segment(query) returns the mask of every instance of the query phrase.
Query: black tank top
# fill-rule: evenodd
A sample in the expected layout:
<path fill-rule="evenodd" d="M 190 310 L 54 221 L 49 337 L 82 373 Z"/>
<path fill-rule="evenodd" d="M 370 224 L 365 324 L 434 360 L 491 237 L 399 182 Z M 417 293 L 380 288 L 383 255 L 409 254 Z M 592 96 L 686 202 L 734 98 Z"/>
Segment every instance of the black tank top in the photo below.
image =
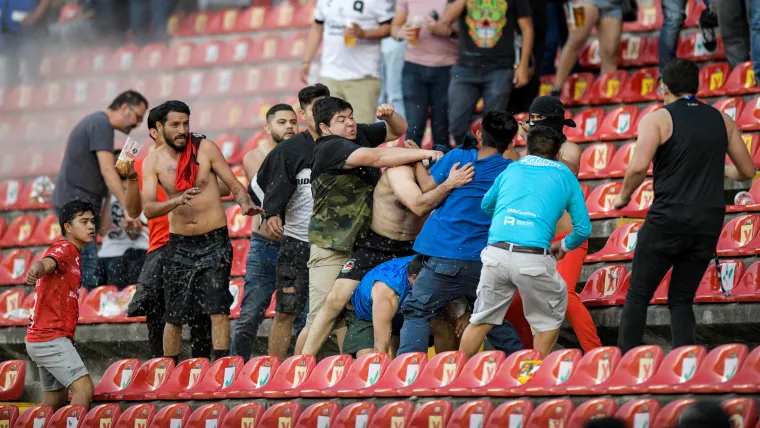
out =
<path fill-rule="evenodd" d="M 672 136 L 657 149 L 654 158 L 654 200 L 647 218 L 647 223 L 664 228 L 668 232 L 687 235 L 697 235 L 718 236 L 722 228 L 725 211 L 724 182 L 725 159 L 728 143 L 726 127 L 721 113 L 716 109 L 694 99 L 681 99 L 664 107 L 671 115 L 673 126 Z"/>

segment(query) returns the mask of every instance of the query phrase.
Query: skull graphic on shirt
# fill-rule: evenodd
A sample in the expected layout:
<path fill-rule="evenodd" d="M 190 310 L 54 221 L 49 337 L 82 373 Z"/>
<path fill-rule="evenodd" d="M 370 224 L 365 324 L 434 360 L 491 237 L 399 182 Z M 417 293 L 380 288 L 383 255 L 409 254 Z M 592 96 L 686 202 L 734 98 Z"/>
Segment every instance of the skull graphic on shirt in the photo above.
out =
<path fill-rule="evenodd" d="M 492 48 L 498 43 L 502 36 L 506 21 L 508 5 L 506 0 L 467 0 L 467 12 L 465 21 L 468 28 L 468 32 L 475 45 L 480 48 Z"/>

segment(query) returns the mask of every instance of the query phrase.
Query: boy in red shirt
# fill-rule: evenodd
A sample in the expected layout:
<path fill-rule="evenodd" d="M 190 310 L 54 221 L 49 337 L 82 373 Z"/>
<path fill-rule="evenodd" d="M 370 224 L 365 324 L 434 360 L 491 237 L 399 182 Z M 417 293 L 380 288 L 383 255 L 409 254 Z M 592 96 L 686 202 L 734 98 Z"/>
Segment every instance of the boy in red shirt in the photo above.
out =
<path fill-rule="evenodd" d="M 70 387 L 73 397 L 71 403 L 84 405 L 88 409 L 93 395 L 93 383 L 85 366 L 73 343 L 79 311 L 78 295 L 81 279 L 80 253 L 85 245 L 95 241 L 96 228 L 93 208 L 89 203 L 76 199 L 62 206 L 59 220 L 64 239 L 57 241 L 46 252 L 43 259 L 32 264 L 25 279 L 28 285 L 35 285 L 35 300 L 26 337 L 26 352 L 39 368 L 40 380 L 44 394 L 43 404 L 50 405 L 56 410 L 66 404 Z"/>

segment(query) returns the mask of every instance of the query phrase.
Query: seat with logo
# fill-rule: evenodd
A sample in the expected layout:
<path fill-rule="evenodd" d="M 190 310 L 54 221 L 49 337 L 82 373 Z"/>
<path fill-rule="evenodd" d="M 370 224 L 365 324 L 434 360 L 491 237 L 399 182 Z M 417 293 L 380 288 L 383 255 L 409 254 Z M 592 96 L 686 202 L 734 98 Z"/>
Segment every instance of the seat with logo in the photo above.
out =
<path fill-rule="evenodd" d="M 594 388 L 607 381 L 617 366 L 621 358 L 621 352 L 619 348 L 615 347 L 600 347 L 592 350 L 585 354 L 578 364 L 568 379 L 564 383 L 549 391 L 551 395 L 590 395 Z"/>
<path fill-rule="evenodd" d="M 239 205 L 234 205 L 227 208 L 226 212 L 227 222 L 229 230 L 229 235 L 231 239 L 240 238 L 248 238 L 251 236 L 253 225 L 253 217 L 242 215 L 241 209 Z"/>
<path fill-rule="evenodd" d="M 4 307 L 0 306 L 0 326 L 27 326 L 29 323 L 29 317 L 32 311 L 35 301 L 35 292 L 33 291 L 24 297 L 23 294 L 20 296 L 12 294 L 2 294 L 6 298 Z M 15 308 L 11 306 L 13 302 L 17 297 L 23 300 L 20 306 Z M 3 302 L 0 299 L 0 304 Z"/>
<path fill-rule="evenodd" d="M 567 426 L 575 428 L 582 428 L 587 421 L 594 419 L 612 417 L 617 410 L 617 405 L 614 399 L 610 398 L 595 398 L 581 403 L 573 412 Z"/>
<path fill-rule="evenodd" d="M 236 160 L 239 156 L 238 155 L 239 150 L 241 145 L 240 138 L 237 134 L 231 133 L 227 133 L 215 138 L 215 142 L 219 148 L 228 164 L 232 165 L 233 164 L 232 160 Z"/>
<path fill-rule="evenodd" d="M 97 386 L 95 388 L 93 397 L 93 401 L 111 401 L 111 393 L 121 392 L 131 383 L 133 376 L 139 369 L 141 365 L 139 359 L 133 358 L 120 360 L 114 363 L 106 370 Z"/>
<path fill-rule="evenodd" d="M 600 105 L 605 104 L 615 104 L 621 102 L 620 93 L 627 80 L 628 76 L 627 72 L 623 70 L 619 70 L 611 72 L 603 73 L 594 81 L 591 87 L 586 93 L 581 101 L 582 104 Z"/>
<path fill-rule="evenodd" d="M 604 173 L 606 177 L 615 178 L 619 178 L 623 177 L 635 150 L 635 143 L 631 142 L 619 147 Z"/>
<path fill-rule="evenodd" d="M 117 323 L 134 322 L 134 319 L 126 318 L 126 308 L 132 296 L 126 294 L 127 289 L 121 291 L 115 286 L 98 286 L 89 292 L 80 305 L 79 324 Z"/>
<path fill-rule="evenodd" d="M 187 427 L 187 423 L 193 411 L 189 404 L 183 403 L 174 403 L 160 409 L 150 424 L 150 428 L 183 428 Z M 177 368 L 181 368 L 181 363 Z"/>
<path fill-rule="evenodd" d="M 213 394 L 214 398 L 247 398 L 260 397 L 263 392 L 263 389 L 278 369 L 280 365 L 279 357 L 271 356 L 260 356 L 249 360 L 243 367 L 240 373 L 232 383 L 228 387 Z"/>
<path fill-rule="evenodd" d="M 12 211 L 18 209 L 18 206 L 20 199 L 19 197 L 25 185 L 24 181 L 17 179 L 11 179 L 5 180 L 0 184 L 0 211 Z"/>
<path fill-rule="evenodd" d="M 385 373 L 375 384 L 359 391 L 360 397 L 393 397 L 397 396 L 397 390 L 413 385 L 419 378 L 421 373 L 425 368 L 428 363 L 427 353 L 413 352 L 400 355 L 393 359 Z"/>
<path fill-rule="evenodd" d="M 294 428 L 328 427 L 334 426 L 334 422 L 341 410 L 339 404 L 333 401 L 326 402 L 319 402 L 311 405 L 302 412 Z"/>
<path fill-rule="evenodd" d="M 75 404 L 63 406 L 55 412 L 45 424 L 45 428 L 79 428 L 83 421 L 87 413 L 86 406 Z"/>
<path fill-rule="evenodd" d="M 664 353 L 661 347 L 653 345 L 644 345 L 632 349 L 623 356 L 610 377 L 603 383 L 593 388 L 595 395 L 604 394 L 618 395 L 639 394 L 646 391 L 647 383 L 654 375 L 659 370 L 664 359 Z"/>
<path fill-rule="evenodd" d="M 721 405 L 729 416 L 733 427 L 754 427 L 758 420 L 757 413 L 757 406 L 754 399 L 745 397 L 739 397 L 735 398 L 732 398 L 722 401 Z"/>
<path fill-rule="evenodd" d="M 741 130 L 746 131 L 756 131 L 760 130 L 760 95 L 747 103 L 741 114 L 736 121 Z"/>
<path fill-rule="evenodd" d="M 451 402 L 447 400 L 441 399 L 426 402 L 416 409 L 411 418 L 409 426 L 414 427 L 442 428 L 446 427 L 453 411 L 453 406 Z"/>
<path fill-rule="evenodd" d="M 0 326 L 4 326 L 13 325 L 9 322 L 20 315 L 27 315 L 27 322 L 28 320 L 28 314 L 20 314 L 19 310 L 26 297 L 26 295 L 23 289 L 17 288 L 15 289 L 11 289 L 0 292 Z"/>
<path fill-rule="evenodd" d="M 643 223 L 638 222 L 621 225 L 614 230 L 602 249 L 598 252 L 587 256 L 584 263 L 592 263 L 604 261 L 617 261 L 632 260 L 637 240 L 637 235 Z"/>
<path fill-rule="evenodd" d="M 620 95 L 621 101 L 626 104 L 630 103 L 647 102 L 656 101 L 658 97 L 657 88 L 657 83 L 659 79 L 659 71 L 656 67 L 640 69 L 633 73 L 627 81 Z"/>
<path fill-rule="evenodd" d="M 323 391 L 333 387 L 345 378 L 346 374 L 350 369 L 353 363 L 353 358 L 349 355 L 345 355 L 341 354 L 328 357 L 320 361 L 305 381 L 299 385 L 283 392 L 284 397 L 320 397 L 324 396 Z"/>
<path fill-rule="evenodd" d="M 378 409 L 367 428 L 405 427 L 411 420 L 415 407 L 414 403 L 407 401 L 396 401 L 387 404 Z"/>
<path fill-rule="evenodd" d="M 507 359 L 503 351 L 485 351 L 477 354 L 470 358 L 465 364 L 460 375 L 454 381 L 443 387 L 435 389 L 436 395 L 442 396 L 459 395 L 457 396 L 479 395 L 475 392 L 489 385 L 496 375 L 499 366 Z"/>
<path fill-rule="evenodd" d="M 149 360 L 142 365 L 134 376 L 132 382 L 120 392 L 112 394 L 113 400 L 139 401 L 151 399 L 147 395 L 155 396 L 159 392 L 163 391 L 162 387 L 166 385 L 174 370 L 174 361 L 170 358 L 163 357 Z M 183 371 L 189 371 L 189 366 L 195 360 L 188 360 L 181 363 L 180 366 L 184 366 Z"/>
<path fill-rule="evenodd" d="M 652 426 L 652 423 L 656 417 L 661 407 L 660 403 L 655 399 L 649 397 L 644 399 L 635 399 L 627 402 L 620 407 L 615 414 L 615 417 L 624 421 L 627 426 L 634 428 L 640 428 Z"/>
<path fill-rule="evenodd" d="M 749 266 L 739 281 L 731 292 L 731 298 L 737 302 L 753 302 L 760 301 L 760 262 L 756 262 Z"/>
<path fill-rule="evenodd" d="M 542 356 L 540 351 L 533 349 L 527 349 L 514 352 L 508 356 L 498 367 L 495 375 L 489 384 L 483 387 L 472 390 L 472 395 L 504 396 L 514 388 L 521 386 L 524 383 L 521 378 L 530 368 L 541 364 Z M 453 390 L 451 395 L 471 395 L 470 391 Z"/>
<path fill-rule="evenodd" d="M 747 61 L 737 65 L 730 74 L 729 74 L 724 88 L 727 95 L 745 95 L 760 92 L 760 88 L 756 84 L 755 74 L 753 70 L 753 66 L 751 61 Z"/>
<path fill-rule="evenodd" d="M 612 159 L 616 150 L 614 144 L 610 143 L 595 143 L 583 150 L 580 160 L 580 166 L 578 178 L 583 180 L 584 179 L 605 178 L 604 171 Z"/>
<path fill-rule="evenodd" d="M 154 404 L 150 403 L 144 403 L 140 404 L 134 405 L 125 410 L 117 420 L 113 428 L 147 428 L 151 426 L 153 420 L 157 414 L 157 410 Z"/>
<path fill-rule="evenodd" d="M 316 361 L 314 356 L 308 355 L 296 355 L 285 360 L 279 367 L 269 382 L 265 384 L 262 395 L 267 398 L 280 398 L 285 397 L 287 392 L 299 387 L 310 377 L 316 366 Z"/>
<path fill-rule="evenodd" d="M 2 384 L 0 384 L 0 401 L 9 402 L 18 401 L 23 393 L 25 380 L 26 368 L 25 362 L 21 360 L 9 360 L 0 362 L 0 380 L 2 380 Z"/>
<path fill-rule="evenodd" d="M 50 246 L 52 243 L 61 239 L 62 235 L 59 221 L 55 213 L 51 213 L 40 221 L 28 241 L 28 245 L 33 246 Z"/>
<path fill-rule="evenodd" d="M 565 106 L 569 106 L 582 104 L 583 99 L 588 89 L 593 85 L 594 77 L 592 73 L 578 73 L 570 75 L 561 90 L 561 99 Z"/>
<path fill-rule="evenodd" d="M 530 418 L 534 408 L 533 403 L 527 399 L 514 400 L 507 401 L 496 407 L 487 419 L 486 428 L 511 428 L 525 426 L 526 421 Z"/>
<path fill-rule="evenodd" d="M 418 380 L 409 386 L 399 388 L 396 392 L 396 396 L 432 396 L 437 395 L 436 391 L 440 388 L 445 387 L 455 380 L 461 372 L 466 361 L 464 354 L 458 351 L 448 351 L 437 354 L 429 361 L 420 374 Z"/>
<path fill-rule="evenodd" d="M 708 353 L 703 362 L 699 367 L 695 374 L 687 381 L 667 389 L 662 392 L 669 393 L 727 393 L 731 391 L 731 387 L 727 384 L 738 372 L 746 360 L 748 353 L 748 349 L 746 345 L 742 344 L 728 344 L 719 346 Z"/>
<path fill-rule="evenodd" d="M 624 140 L 634 138 L 637 134 L 637 129 L 632 126 L 637 121 L 639 114 L 639 110 L 636 106 L 630 105 L 628 106 L 619 106 L 609 112 L 605 117 L 602 123 L 599 136 L 602 141 L 609 141 Z"/>
<path fill-rule="evenodd" d="M 490 400 L 477 400 L 475 401 L 469 401 L 459 406 L 452 414 L 446 427 L 451 428 L 466 427 L 464 426 L 480 427 L 484 426 L 493 411 L 494 407 Z"/>
<path fill-rule="evenodd" d="M 219 66 L 222 61 L 222 54 L 225 49 L 226 43 L 221 40 L 208 40 L 196 48 L 191 59 L 190 64 L 191 68 L 200 68 L 215 67 Z"/>
<path fill-rule="evenodd" d="M 263 414 L 257 427 L 280 427 L 285 428 L 294 426 L 298 420 L 301 414 L 301 405 L 297 402 L 294 401 L 290 402 L 280 402 L 268 408 Z"/>
<path fill-rule="evenodd" d="M 38 223 L 38 218 L 34 215 L 29 214 L 17 217 L 10 223 L 5 233 L 0 240 L 0 248 L 23 247 L 28 245 L 28 241 L 32 234 Z"/>
<path fill-rule="evenodd" d="M 255 428 L 260 421 L 265 411 L 263 404 L 253 402 L 241 404 L 229 410 L 229 411 L 223 420 L 219 425 L 220 428 Z"/>
<path fill-rule="evenodd" d="M 366 427 L 373 418 L 377 410 L 376 404 L 370 401 L 366 400 L 348 405 L 341 410 L 334 421 L 330 426 L 337 428 L 343 428 Z"/>
<path fill-rule="evenodd" d="M 575 408 L 571 401 L 567 399 L 552 399 L 543 402 L 534 409 L 529 417 L 525 426 L 530 427 L 561 427 L 568 426 L 569 421 Z"/>
<path fill-rule="evenodd" d="M 620 41 L 620 47 L 618 53 L 618 64 L 622 67 L 638 67 L 648 64 L 647 49 L 649 46 L 650 41 L 645 35 L 631 34 L 625 34 Z"/>
<path fill-rule="evenodd" d="M 618 211 L 614 209 L 613 203 L 622 190 L 622 182 L 618 181 L 613 181 L 607 183 L 601 184 L 593 189 L 586 199 L 586 206 L 591 220 L 595 220 L 602 219 L 619 217 Z"/>
<path fill-rule="evenodd" d="M 192 387 L 178 394 L 178 398 L 183 399 L 192 399 L 196 400 L 209 399 L 214 398 L 214 393 L 222 391 L 231 385 L 242 370 L 244 365 L 243 358 L 238 356 L 228 356 L 216 360 L 208 369 L 200 380 L 194 383 Z"/>
<path fill-rule="evenodd" d="M 746 256 L 755 254 L 760 248 L 760 239 L 758 236 L 760 232 L 760 215 L 748 214 L 735 217 L 727 222 L 721 232 L 718 242 L 716 251 L 718 255 L 722 257 L 735 256 Z"/>
<path fill-rule="evenodd" d="M 579 112 L 574 118 L 575 123 L 577 124 L 577 128 L 571 128 L 565 133 L 567 137 L 568 141 L 578 143 L 597 141 L 600 141 L 600 136 L 601 126 L 605 117 L 605 111 L 601 108 L 592 108 Z"/>
<path fill-rule="evenodd" d="M 709 97 L 722 96 L 726 94 L 725 85 L 730 73 L 730 65 L 727 63 L 714 63 L 701 67 L 699 74 L 700 88 L 696 95 L 699 97 Z"/>
<path fill-rule="evenodd" d="M 19 249 L 9 252 L 0 262 L 0 285 L 21 285 L 25 283 L 26 274 L 32 263 L 33 255 L 31 251 L 24 249 Z"/>
<path fill-rule="evenodd" d="M 707 352 L 703 346 L 692 345 L 680 347 L 673 350 L 663 359 L 662 363 L 656 373 L 647 381 L 640 385 L 650 393 L 672 393 L 676 391 L 680 385 L 687 383 L 696 373 L 705 359 Z"/>
<path fill-rule="evenodd" d="M 625 22 L 623 25 L 623 32 L 646 32 L 655 30 L 660 28 L 664 19 L 661 7 L 661 3 L 659 0 L 655 0 L 651 2 L 642 3 L 638 8 L 636 21 L 630 22 Z"/>
<path fill-rule="evenodd" d="M 46 423 L 52 416 L 54 412 L 52 407 L 47 405 L 40 405 L 28 408 L 17 418 L 13 428 L 35 428 L 44 427 Z"/>
<path fill-rule="evenodd" d="M 80 422 L 79 428 L 111 428 L 114 426 L 121 415 L 121 410 L 118 404 L 111 403 L 109 404 L 103 404 L 92 408 Z"/>
<path fill-rule="evenodd" d="M 669 288 L 670 281 L 672 274 L 672 269 L 673 268 L 669 269 L 664 277 L 656 289 L 650 302 L 650 304 L 666 304 L 668 300 Z"/>
<path fill-rule="evenodd" d="M 390 364 L 390 359 L 387 353 L 378 353 L 367 353 L 357 358 L 351 365 L 343 379 L 331 387 L 322 390 L 321 395 L 327 397 L 358 397 L 361 391 L 374 385 L 384 376 Z"/>
<path fill-rule="evenodd" d="M 654 199 L 654 195 L 653 180 L 646 180 L 635 190 L 628 205 L 619 210 L 619 215 L 623 217 L 639 219 L 645 219 Z"/>
<path fill-rule="evenodd" d="M 681 412 L 687 407 L 696 403 L 696 399 L 678 399 L 670 402 L 661 408 L 654 420 L 651 427 L 672 427 L 678 422 Z"/>
<path fill-rule="evenodd" d="M 730 293 L 738 284 L 744 274 L 745 267 L 743 260 L 720 260 L 717 270 L 714 263 L 710 263 L 703 276 L 697 289 L 694 301 L 697 303 L 726 303 L 735 301 L 732 295 L 725 296 L 721 288 L 721 284 Z"/>
<path fill-rule="evenodd" d="M 579 296 L 584 305 L 589 307 L 598 306 L 611 306 L 622 305 L 625 301 L 626 293 L 629 285 L 630 275 L 624 266 L 620 265 L 607 265 L 593 272 L 587 281 Z"/>
<path fill-rule="evenodd" d="M 0 426 L 7 427 L 7 428 L 14 427 L 16 420 L 18 419 L 19 413 L 18 407 L 14 405 L 2 405 L 0 408 Z"/>
<path fill-rule="evenodd" d="M 740 117 L 742 113 L 745 108 L 745 102 L 743 98 L 737 97 L 733 97 L 731 98 L 722 98 L 717 101 L 713 104 L 713 107 L 724 113 L 729 116 L 732 120 L 737 121 Z"/>
<path fill-rule="evenodd" d="M 677 52 L 677 57 L 687 59 L 696 62 L 701 62 L 716 61 L 721 59 L 725 59 L 725 53 L 721 34 L 716 35 L 717 45 L 716 49 L 712 52 L 707 50 L 704 46 L 704 42 L 701 32 L 693 32 L 681 37 L 678 43 Z"/>
<path fill-rule="evenodd" d="M 566 382 L 577 368 L 582 358 L 582 352 L 577 349 L 566 349 L 553 352 L 542 361 L 540 366 L 531 380 L 522 385 L 516 387 L 506 395 L 511 396 L 520 396 L 524 395 L 533 396 L 539 396 L 552 395 L 552 390 Z"/>
<path fill-rule="evenodd" d="M 228 412 L 226 405 L 221 403 L 212 403 L 203 405 L 192 412 L 185 425 L 188 428 L 205 428 L 216 427 L 222 424 Z"/>

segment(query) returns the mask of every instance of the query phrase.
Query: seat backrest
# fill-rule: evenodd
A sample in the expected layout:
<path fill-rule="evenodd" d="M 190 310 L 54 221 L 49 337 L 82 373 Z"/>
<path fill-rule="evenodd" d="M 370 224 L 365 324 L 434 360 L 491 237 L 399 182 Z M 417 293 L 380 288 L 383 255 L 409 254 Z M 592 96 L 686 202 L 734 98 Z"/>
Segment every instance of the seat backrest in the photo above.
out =
<path fill-rule="evenodd" d="M 45 425 L 46 428 L 78 428 L 84 419 L 87 412 L 87 410 L 84 405 L 72 404 L 63 407 L 56 411 L 50 419 L 48 419 Z"/>
<path fill-rule="evenodd" d="M 569 76 L 568 79 L 562 88 L 561 95 L 562 101 L 568 101 L 570 104 L 579 102 L 583 98 L 594 82 L 594 76 L 590 73 L 576 73 Z"/>
<path fill-rule="evenodd" d="M 649 428 L 659 412 L 661 405 L 657 399 L 649 398 L 643 399 L 635 399 L 627 402 L 620 407 L 615 414 L 615 417 L 619 418 L 626 422 L 626 425 L 631 428 Z"/>
<path fill-rule="evenodd" d="M 130 407 L 124 411 L 118 419 L 114 428 L 147 428 L 151 426 L 153 420 L 157 414 L 157 410 L 154 404 L 150 403 L 142 403 Z"/>
<path fill-rule="evenodd" d="M 121 415 L 121 410 L 118 404 L 110 403 L 100 405 L 91 409 L 80 423 L 80 428 L 112 428 L 116 423 Z"/>
<path fill-rule="evenodd" d="M 585 110 L 576 115 L 575 118 L 579 133 L 582 138 L 589 137 L 596 134 L 600 129 L 605 116 L 605 111 L 600 108 L 590 108 L 592 109 Z"/>
<path fill-rule="evenodd" d="M 268 386 L 294 388 L 298 387 L 306 381 L 316 366 L 316 362 L 314 356 L 306 355 L 296 355 L 289 358 L 282 363 L 274 374 Z"/>
<path fill-rule="evenodd" d="M 651 426 L 654 427 L 672 427 L 677 421 L 682 411 L 687 407 L 696 402 L 696 399 L 677 399 L 679 400 L 672 401 L 665 405 L 658 413 Z"/>
<path fill-rule="evenodd" d="M 498 368 L 506 358 L 504 352 L 500 351 L 485 351 L 477 354 L 470 358 L 465 364 L 461 374 L 459 375 L 459 379 L 466 379 L 470 381 L 475 380 L 478 386 L 484 386 L 493 380 L 496 374 Z"/>
<path fill-rule="evenodd" d="M 204 358 L 194 358 L 185 360 L 176 366 L 169 376 L 169 378 L 162 388 L 174 392 L 180 392 L 191 388 L 199 382 L 208 369 L 209 365 L 208 359 Z"/>
<path fill-rule="evenodd" d="M 492 380 L 492 385 L 507 388 L 521 385 L 524 381 L 524 377 L 531 374 L 534 369 L 542 362 L 542 356 L 540 351 L 533 349 L 527 349 L 514 352 L 506 357 L 505 361 L 500 365 L 495 376 Z"/>
<path fill-rule="evenodd" d="M 27 409 L 18 417 L 13 427 L 14 428 L 37 428 L 44 427 L 46 423 L 52 416 L 54 412 L 52 406 L 43 405 L 39 405 Z"/>
<path fill-rule="evenodd" d="M 417 352 L 415 353 L 409 353 L 398 356 L 392 360 L 385 376 L 382 377 L 375 386 L 380 387 L 386 387 L 397 388 L 411 385 L 420 378 L 420 373 L 424 370 L 428 363 L 428 358 L 427 353 Z"/>
<path fill-rule="evenodd" d="M 18 217 L 11 222 L 5 235 L 5 239 L 10 238 L 10 243 L 15 244 L 24 245 L 25 243 L 31 236 L 38 223 L 38 218 L 34 215 L 23 215 Z"/>
<path fill-rule="evenodd" d="M 215 427 L 221 425 L 225 418 L 228 412 L 226 405 L 219 403 L 210 403 L 202 406 L 193 411 L 187 421 L 186 428 L 198 428 Z"/>
<path fill-rule="evenodd" d="M 608 133 L 615 134 L 610 136 L 602 135 L 603 139 L 620 139 L 625 138 L 634 130 L 633 125 L 639 116 L 639 111 L 637 107 L 632 105 L 621 106 L 614 109 L 607 114 L 602 125 L 602 132 L 606 134 Z M 617 138 L 613 135 L 619 136 Z"/>
<path fill-rule="evenodd" d="M 735 428 L 754 427 L 757 422 L 757 406 L 754 399 L 746 397 L 738 397 L 736 398 L 731 398 L 723 401 L 722 406 L 726 411 L 730 417 L 731 425 Z"/>
<path fill-rule="evenodd" d="M 619 95 L 628 78 L 628 73 L 624 70 L 618 70 L 601 74 L 595 83 L 598 88 L 598 93 L 596 95 L 602 100 L 611 100 Z"/>
<path fill-rule="evenodd" d="M 264 412 L 258 425 L 258 427 L 268 427 L 289 428 L 294 427 L 301 413 L 301 405 L 297 402 L 280 402 L 270 407 Z"/>
<path fill-rule="evenodd" d="M 632 349 L 622 357 L 613 375 L 613 379 L 622 382 L 626 385 L 633 385 L 642 383 L 650 379 L 659 369 L 664 358 L 664 352 L 659 346 L 651 345 L 644 345 Z"/>
<path fill-rule="evenodd" d="M 437 400 L 429 401 L 421 405 L 413 414 L 411 418 L 411 426 L 416 426 L 434 428 L 445 428 L 453 411 L 453 406 L 451 402 L 442 398 L 441 400 Z"/>
<path fill-rule="evenodd" d="M 751 61 L 747 61 L 736 65 L 729 75 L 726 82 L 726 89 L 731 93 L 735 93 L 731 91 L 743 91 L 755 87 L 756 83 Z"/>
<path fill-rule="evenodd" d="M 581 382 L 589 386 L 601 384 L 608 379 L 617 366 L 621 358 L 621 352 L 619 348 L 615 347 L 600 347 L 587 352 L 582 358 L 568 380 L 570 382 Z"/>
<path fill-rule="evenodd" d="M 334 355 L 321 360 L 316 366 L 306 381 L 300 386 L 304 388 L 328 388 L 334 386 L 345 377 L 353 362 L 353 358 L 349 355 Z"/>
<path fill-rule="evenodd" d="M 447 428 L 472 427 L 480 427 L 484 426 L 493 411 L 494 407 L 490 400 L 477 400 L 475 401 L 469 401 L 457 407 L 448 422 Z"/>
<path fill-rule="evenodd" d="M 726 82 L 730 72 L 730 65 L 727 63 L 714 63 L 702 67 L 699 72 L 700 88 L 702 88 L 697 95 L 702 96 L 721 90 Z"/>
<path fill-rule="evenodd" d="M 542 402 L 539 406 L 535 408 L 528 419 L 526 426 L 546 427 L 553 428 L 558 428 L 567 426 L 575 406 L 569 399 L 553 399 Z"/>
<path fill-rule="evenodd" d="M 340 389 L 344 388 L 355 389 L 359 389 L 375 385 L 386 372 L 390 363 L 390 359 L 387 353 L 376 352 L 365 354 L 357 358 L 351 365 L 348 372 L 342 380 L 334 386 Z"/>
<path fill-rule="evenodd" d="M 607 417 L 612 417 L 617 409 L 617 405 L 614 399 L 608 398 L 594 398 L 581 403 L 573 412 L 567 426 L 570 428 L 582 428 L 586 422 L 592 419 Z"/>
<path fill-rule="evenodd" d="M 685 346 L 674 349 L 664 358 L 660 367 L 650 381 L 656 384 L 661 382 L 669 385 L 683 383 L 691 379 L 696 373 L 706 356 L 706 349 L 702 346 L 694 345 L 692 346 Z"/>
<path fill-rule="evenodd" d="M 131 386 L 144 388 L 147 390 L 155 390 L 162 386 L 166 383 L 174 369 L 174 362 L 171 358 L 163 357 L 149 360 L 142 365 L 134 376 Z"/>
<path fill-rule="evenodd" d="M 133 376 L 140 366 L 140 360 L 133 358 L 129 359 L 120 360 L 112 364 L 106 371 L 95 389 L 95 393 L 110 392 L 120 390 L 125 388 L 131 383 Z"/>
<path fill-rule="evenodd" d="M 236 356 L 229 356 L 218 359 L 211 365 L 201 381 L 206 387 L 217 387 L 223 389 L 229 387 L 234 381 L 241 371 L 244 365 L 242 357 Z"/>
<path fill-rule="evenodd" d="M 466 360 L 465 355 L 458 351 L 447 351 L 435 355 L 428 363 L 420 376 L 421 381 L 429 382 L 437 386 L 446 386 L 458 377 L 463 367 Z"/>
<path fill-rule="evenodd" d="M 328 401 L 313 404 L 304 410 L 299 417 L 298 421 L 295 425 L 296 428 L 327 427 L 333 426 L 333 422 L 337 417 L 340 411 L 340 407 L 336 402 Z"/>
<path fill-rule="evenodd" d="M 335 428 L 345 428 L 366 427 L 375 415 L 377 408 L 376 404 L 370 401 L 359 401 L 343 408 L 331 426 Z"/>
<path fill-rule="evenodd" d="M 592 273 L 579 296 L 584 303 L 588 305 L 590 300 L 606 297 L 615 294 L 621 287 L 627 274 L 625 266 L 619 265 L 608 265 L 597 270 Z"/>
<path fill-rule="evenodd" d="M 414 403 L 407 401 L 396 401 L 387 404 L 377 410 L 368 428 L 406 427 L 411 420 L 414 410 Z"/>
<path fill-rule="evenodd" d="M 264 413 L 264 408 L 262 404 L 254 402 L 250 402 L 239 405 L 233 408 L 228 412 L 220 426 L 220 428 L 255 428 L 260 421 Z"/>
<path fill-rule="evenodd" d="M 719 110 L 727 115 L 735 121 L 740 117 L 745 107 L 744 99 L 739 97 L 733 98 L 724 98 L 717 101 L 713 104 L 713 107 Z"/>
<path fill-rule="evenodd" d="M 631 205 L 636 209 L 642 210 L 643 209 L 648 209 L 651 205 L 653 201 L 654 197 L 653 180 L 646 180 L 636 189 L 632 195 L 631 200 Z"/>
<path fill-rule="evenodd" d="M 8 392 L 13 390 L 16 391 L 19 396 L 14 399 L 18 399 L 23 392 L 23 387 L 25 382 L 26 364 L 23 360 L 10 360 L 0 363 L 0 387 L 0 391 Z"/>
<path fill-rule="evenodd" d="M 590 214 L 599 213 L 606 213 L 614 210 L 613 204 L 615 199 L 622 191 L 622 184 L 619 182 L 610 182 L 599 185 L 593 189 L 586 200 L 586 205 Z"/>
<path fill-rule="evenodd" d="M 567 381 L 577 367 L 581 359 L 582 353 L 579 349 L 566 349 L 553 352 L 549 356 L 545 358 L 536 372 L 532 380 L 525 384 L 528 386 L 537 385 L 546 386 L 550 386 L 559 385 Z"/>
<path fill-rule="evenodd" d="M 717 347 L 709 352 L 700 366 L 696 376 L 711 384 L 727 381 L 735 376 L 744 363 L 749 353 L 748 348 L 745 344 L 725 344 Z"/>
<path fill-rule="evenodd" d="M 23 289 L 10 289 L 0 293 L 0 318 L 9 318 L 12 313 L 21 307 L 21 305 L 26 296 Z"/>
<path fill-rule="evenodd" d="M 533 403 L 525 399 L 507 401 L 498 406 L 491 414 L 485 426 L 489 428 L 518 428 L 524 426 L 529 419 L 534 408 Z"/>
<path fill-rule="evenodd" d="M 18 419 L 19 413 L 18 407 L 14 405 L 7 405 L 3 406 L 0 406 L 0 428 L 10 428 L 14 426 L 17 419 Z"/>
<path fill-rule="evenodd" d="M 280 365 L 279 357 L 274 356 L 260 356 L 252 359 L 247 362 L 240 373 L 237 378 L 229 388 L 232 390 L 246 390 L 260 388 L 268 383 Z"/>
<path fill-rule="evenodd" d="M 188 404 L 182 403 L 174 403 L 160 409 L 150 425 L 150 428 L 185 428 L 187 425 L 187 421 L 192 413 L 192 409 Z"/>
<path fill-rule="evenodd" d="M 628 80 L 626 84 L 626 92 L 633 94 L 637 94 L 644 98 L 650 97 L 657 89 L 657 83 L 659 76 L 659 70 L 655 66 L 650 68 L 643 68 L 634 72 Z"/>
<path fill-rule="evenodd" d="M 592 173 L 606 169 L 613 157 L 616 150 L 614 144 L 610 143 L 597 143 L 591 145 L 584 150 L 581 155 L 580 166 L 580 172 L 583 173 L 587 172 Z"/>

